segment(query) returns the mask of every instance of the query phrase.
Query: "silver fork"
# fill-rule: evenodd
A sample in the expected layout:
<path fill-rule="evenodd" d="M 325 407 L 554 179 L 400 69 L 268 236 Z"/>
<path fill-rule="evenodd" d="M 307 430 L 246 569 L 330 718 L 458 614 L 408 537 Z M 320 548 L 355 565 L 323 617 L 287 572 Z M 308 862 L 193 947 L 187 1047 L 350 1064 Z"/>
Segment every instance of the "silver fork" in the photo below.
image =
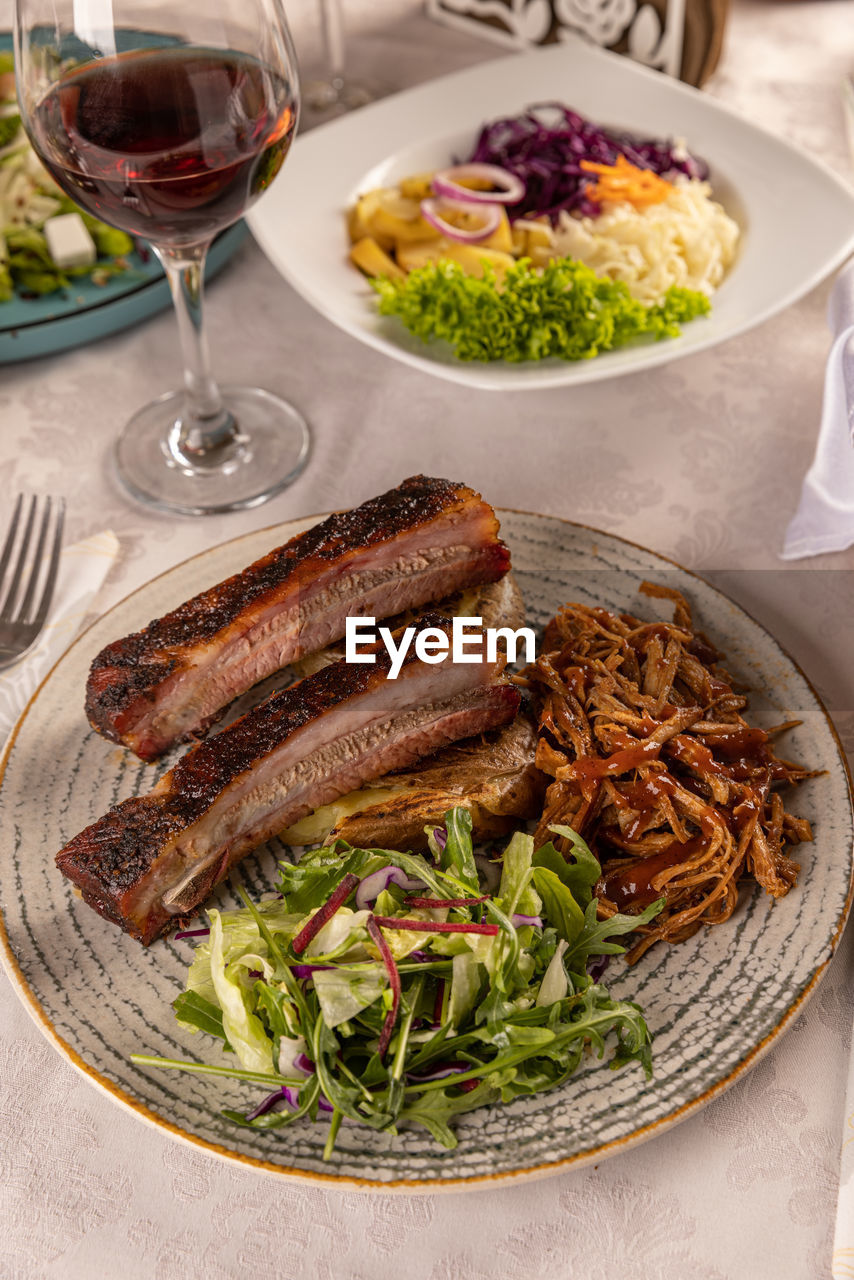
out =
<path fill-rule="evenodd" d="M 47 497 L 35 540 L 38 500 L 34 495 L 30 498 L 22 534 L 18 535 L 24 504 L 24 494 L 18 494 L 5 542 L 0 553 L 0 592 L 5 592 L 0 610 L 0 670 L 10 667 L 31 647 L 43 629 L 54 593 L 62 542 L 65 508 L 64 499 Z M 14 555 L 15 563 L 7 583 L 6 576 Z"/>

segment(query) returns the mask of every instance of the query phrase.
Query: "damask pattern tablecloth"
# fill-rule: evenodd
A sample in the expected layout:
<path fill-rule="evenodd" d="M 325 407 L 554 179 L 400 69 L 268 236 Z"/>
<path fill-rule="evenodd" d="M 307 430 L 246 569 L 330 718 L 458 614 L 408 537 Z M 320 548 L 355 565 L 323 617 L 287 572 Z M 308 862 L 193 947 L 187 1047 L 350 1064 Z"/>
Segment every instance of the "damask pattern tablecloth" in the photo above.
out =
<path fill-rule="evenodd" d="M 174 323 L 169 314 L 93 347 L 0 371 L 0 432 L 4 488 L 65 493 L 72 541 L 111 527 L 119 537 L 120 556 L 96 603 L 102 610 L 165 567 L 223 539 L 295 516 L 352 504 L 418 470 L 464 478 L 498 504 L 570 517 L 642 542 L 712 577 L 764 622 L 801 662 L 830 705 L 848 751 L 854 750 L 854 676 L 851 652 L 854 552 L 783 568 L 776 555 L 814 445 L 829 336 L 825 327 L 826 285 L 757 330 L 712 351 L 612 383 L 505 398 L 452 386 L 390 362 L 337 331 L 291 292 L 249 242 L 209 291 L 209 322 L 217 369 L 224 380 L 256 381 L 295 399 L 315 429 L 314 452 L 298 484 L 258 511 L 196 522 L 166 519 L 129 504 L 110 473 L 107 448 L 132 409 L 176 380 Z M 0 986 L 0 1276 L 20 1280 L 102 1277 L 217 1280 L 264 1275 L 299 1280 L 473 1280 L 535 1276 L 553 1280 L 803 1280 L 829 1275 L 852 1008 L 850 930 L 825 980 L 783 1040 L 742 1081 L 702 1112 L 658 1139 L 601 1163 L 540 1182 L 462 1194 L 420 1197 L 364 1196 L 286 1183 L 182 1145 L 108 1102 L 57 1055 L 33 1026 L 4 977 Z M 724 59 L 707 91 L 850 174 L 838 84 L 854 53 L 854 2 L 735 0 Z M 410 84 L 496 54 L 494 47 L 427 22 L 414 0 L 348 3 L 354 68 L 389 84 Z M 300 46 L 313 57 L 313 4 L 289 5 Z"/>

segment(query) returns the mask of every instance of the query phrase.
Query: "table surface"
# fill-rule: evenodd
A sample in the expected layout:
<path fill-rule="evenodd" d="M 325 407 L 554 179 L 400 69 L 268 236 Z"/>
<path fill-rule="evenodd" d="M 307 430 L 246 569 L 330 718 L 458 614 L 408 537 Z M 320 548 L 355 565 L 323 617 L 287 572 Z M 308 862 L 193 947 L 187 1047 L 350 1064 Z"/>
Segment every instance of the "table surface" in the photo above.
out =
<path fill-rule="evenodd" d="M 177 381 L 175 324 L 169 313 L 91 348 L 0 370 L 0 435 L 5 492 L 21 489 L 66 494 L 71 539 L 111 526 L 122 552 L 98 602 L 105 609 L 169 564 L 250 529 L 360 501 L 417 471 L 463 477 L 496 503 L 576 519 L 643 543 L 711 577 L 767 624 L 819 685 L 850 752 L 854 749 L 854 680 L 851 651 L 854 551 L 783 567 L 776 556 L 815 443 L 829 335 L 824 323 L 827 284 L 764 326 L 715 350 L 611 383 L 504 398 L 452 386 L 390 361 L 331 327 L 279 279 L 250 241 L 208 292 L 207 315 L 217 372 L 223 381 L 255 382 L 294 399 L 314 429 L 309 468 L 292 488 L 257 511 L 196 521 L 165 518 L 131 504 L 111 477 L 110 446 L 119 426 L 139 404 Z M 441 1197 L 358 1196 L 275 1181 L 169 1139 L 104 1099 L 46 1044 L 0 976 L 0 1274 L 9 1278 L 114 1276 L 184 1280 L 270 1274 L 300 1280 L 404 1276 L 409 1280 L 482 1280 L 499 1276 L 638 1280 L 799 1280 L 829 1274 L 852 1011 L 850 930 L 824 982 L 788 1033 L 747 1077 L 700 1113 L 659 1138 L 606 1161 L 536 1183 Z M 707 91 L 851 175 L 838 88 L 852 49 L 853 0 L 796 3 L 735 0 L 722 64 Z M 431 23 L 414 0 L 377 4 L 348 2 L 353 70 L 402 87 L 503 53 L 499 47 Z M 301 0 L 288 6 L 299 47 L 309 63 L 316 53 L 315 5 Z"/>

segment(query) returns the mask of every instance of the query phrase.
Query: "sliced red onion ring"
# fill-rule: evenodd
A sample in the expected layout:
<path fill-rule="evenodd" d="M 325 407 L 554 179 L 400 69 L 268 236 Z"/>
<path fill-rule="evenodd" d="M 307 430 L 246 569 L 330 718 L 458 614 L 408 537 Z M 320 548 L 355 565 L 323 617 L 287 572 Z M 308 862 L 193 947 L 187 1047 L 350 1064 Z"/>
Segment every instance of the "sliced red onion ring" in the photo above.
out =
<path fill-rule="evenodd" d="M 355 900 L 357 909 L 361 910 L 368 909 L 376 900 L 380 893 L 386 889 L 390 883 L 394 883 L 408 892 L 424 888 L 423 881 L 407 876 L 403 870 L 395 866 L 381 868 L 362 879 L 356 891 Z"/>
<path fill-rule="evenodd" d="M 437 195 L 476 204 L 515 204 L 524 198 L 526 188 L 522 180 L 510 171 L 495 165 L 480 163 L 470 163 L 454 166 L 436 173 L 432 180 L 432 188 Z M 466 179 L 486 182 L 492 185 L 493 190 L 477 190 L 461 185 Z"/>
<path fill-rule="evenodd" d="M 299 1104 L 296 1090 L 289 1086 L 283 1086 L 279 1089 L 274 1091 L 265 1098 L 252 1110 L 246 1114 L 246 1120 L 250 1121 L 273 1110 L 281 1110 L 287 1107 L 293 1110 L 297 1109 Z"/>
<path fill-rule="evenodd" d="M 250 1121 L 271 1111 L 280 1111 L 286 1109 L 297 1110 L 299 1106 L 298 1091 L 290 1086 L 282 1086 L 279 1090 L 275 1090 L 245 1116 L 246 1120 Z M 329 1113 L 335 1109 L 322 1095 L 318 1100 L 318 1110 Z"/>
<path fill-rule="evenodd" d="M 195 937 L 207 937 L 210 933 L 210 929 L 206 927 L 192 930 L 182 930 L 173 934 L 173 941 L 182 940 Z"/>
<path fill-rule="evenodd" d="M 314 1074 L 316 1069 L 315 1064 L 305 1053 L 300 1053 L 294 1059 L 294 1066 L 299 1070 L 304 1071 L 307 1075 Z"/>
<path fill-rule="evenodd" d="M 421 202 L 421 215 L 427 222 L 448 239 L 469 244 L 480 242 L 487 238 L 500 226 L 501 212 L 499 205 L 492 203 L 480 203 L 475 206 L 471 202 L 444 198 L 438 199 L 427 199 Z M 453 210 L 480 214 L 483 219 L 482 225 L 470 230 L 464 230 L 447 221 L 443 216 L 443 211 L 448 212 Z"/>
<path fill-rule="evenodd" d="M 291 967 L 291 973 L 300 980 L 310 978 L 315 971 L 329 969 L 335 966 L 320 964 L 309 964 L 296 964 Z"/>
<path fill-rule="evenodd" d="M 529 926 L 543 927 L 543 922 L 541 916 L 527 915 L 518 913 L 514 913 L 511 917 L 511 923 L 517 928 Z"/>
<path fill-rule="evenodd" d="M 445 828 L 440 826 L 433 829 L 433 837 L 439 849 L 444 851 L 447 843 L 447 832 Z"/>

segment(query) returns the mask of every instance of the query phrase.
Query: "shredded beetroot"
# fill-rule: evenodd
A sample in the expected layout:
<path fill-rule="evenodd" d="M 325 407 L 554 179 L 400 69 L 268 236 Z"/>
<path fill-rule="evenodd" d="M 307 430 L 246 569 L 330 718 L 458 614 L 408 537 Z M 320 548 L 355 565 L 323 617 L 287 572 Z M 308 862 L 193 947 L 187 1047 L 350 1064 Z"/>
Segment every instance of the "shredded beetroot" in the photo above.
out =
<path fill-rule="evenodd" d="M 472 933 L 494 936 L 498 934 L 500 928 L 496 925 L 488 924 L 426 921 L 406 918 L 401 919 L 375 916 L 371 917 L 380 925 L 386 928 L 425 932 Z"/>
<path fill-rule="evenodd" d="M 351 873 L 347 873 L 327 900 L 294 938 L 292 945 L 295 954 L 301 954 L 320 930 L 333 916 L 360 883 L 359 878 Z"/>
<path fill-rule="evenodd" d="M 400 975 L 394 958 L 380 927 L 382 918 L 370 916 L 367 922 L 367 930 L 377 946 L 389 976 L 393 999 L 392 1006 L 385 1018 L 379 1039 L 378 1052 L 381 1062 L 388 1048 L 399 1011 L 401 995 L 401 984 Z"/>
<path fill-rule="evenodd" d="M 489 894 L 479 897 L 448 899 L 435 899 L 423 897 L 407 897 L 405 905 L 415 908 L 424 908 L 429 909 L 447 907 L 462 907 L 479 904 L 487 900 Z"/>

